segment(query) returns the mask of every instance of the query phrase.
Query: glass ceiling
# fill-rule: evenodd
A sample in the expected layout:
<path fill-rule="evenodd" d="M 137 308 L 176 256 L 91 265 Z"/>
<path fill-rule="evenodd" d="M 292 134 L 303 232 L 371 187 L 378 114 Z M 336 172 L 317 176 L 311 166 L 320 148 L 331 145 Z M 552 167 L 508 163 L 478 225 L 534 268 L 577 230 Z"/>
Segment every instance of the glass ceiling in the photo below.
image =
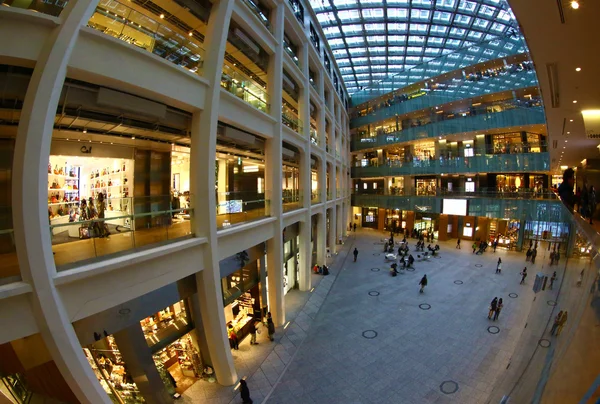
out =
<path fill-rule="evenodd" d="M 403 80 L 405 85 L 467 66 L 527 51 L 525 44 L 512 11 L 505 0 L 309 0 L 319 21 L 335 57 L 348 92 L 352 95 L 370 87 L 369 96 L 365 94 L 358 98 L 364 100 L 383 93 L 371 87 L 393 89 L 388 86 L 376 85 L 385 79 L 402 73 L 411 75 L 409 80 Z M 352 96 L 354 105 L 357 97 Z"/>

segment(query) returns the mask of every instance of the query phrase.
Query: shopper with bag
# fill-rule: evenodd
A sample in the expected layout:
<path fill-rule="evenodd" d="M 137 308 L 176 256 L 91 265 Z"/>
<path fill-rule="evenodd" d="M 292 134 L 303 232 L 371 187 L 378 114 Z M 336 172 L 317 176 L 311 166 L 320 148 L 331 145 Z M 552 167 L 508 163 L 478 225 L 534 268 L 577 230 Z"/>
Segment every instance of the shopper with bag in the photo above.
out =
<path fill-rule="evenodd" d="M 247 385 L 247 383 L 243 378 L 240 382 L 241 387 L 240 392 L 240 396 L 242 400 L 243 404 L 252 404 L 253 400 L 250 398 L 250 394 L 249 389 Z"/>
<path fill-rule="evenodd" d="M 503 300 L 501 297 L 498 301 L 494 315 L 493 320 L 494 321 L 496 321 L 498 318 L 501 311 L 503 307 Z"/>
<path fill-rule="evenodd" d="M 495 296 L 494 298 L 491 302 L 489 308 L 488 319 L 491 319 L 497 308 L 498 300 L 497 296 L 496 298 Z"/>
<path fill-rule="evenodd" d="M 520 274 L 522 277 L 521 282 L 520 280 L 520 284 L 524 284 L 525 282 L 525 280 L 527 276 L 527 269 L 526 266 Z"/>
<path fill-rule="evenodd" d="M 257 329 L 257 325 L 256 321 L 253 320 L 253 323 L 249 330 L 251 337 L 250 344 L 253 345 L 257 345 L 260 343 L 256 342 L 256 336 L 257 332 L 260 333 L 259 329 L 258 331 Z"/>

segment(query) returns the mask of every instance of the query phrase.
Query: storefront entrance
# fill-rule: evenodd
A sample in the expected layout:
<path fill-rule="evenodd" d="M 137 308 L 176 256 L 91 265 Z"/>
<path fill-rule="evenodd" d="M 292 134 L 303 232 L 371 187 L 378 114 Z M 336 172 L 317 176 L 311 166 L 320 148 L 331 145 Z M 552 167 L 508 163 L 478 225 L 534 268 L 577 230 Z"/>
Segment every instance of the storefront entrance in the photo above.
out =
<path fill-rule="evenodd" d="M 203 367 L 199 351 L 195 346 L 190 334 L 187 334 L 154 354 L 153 359 L 168 392 L 181 394 L 199 380 L 203 372 Z"/>

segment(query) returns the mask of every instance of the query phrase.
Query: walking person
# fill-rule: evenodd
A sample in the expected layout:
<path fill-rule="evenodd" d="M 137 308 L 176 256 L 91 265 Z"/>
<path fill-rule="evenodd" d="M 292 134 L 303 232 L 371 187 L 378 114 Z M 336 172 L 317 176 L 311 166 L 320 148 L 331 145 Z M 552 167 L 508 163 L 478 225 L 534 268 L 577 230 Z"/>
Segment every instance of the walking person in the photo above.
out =
<path fill-rule="evenodd" d="M 584 270 L 583 268 L 580 274 L 576 285 L 578 286 L 576 287 L 581 287 L 583 279 L 584 271 Z"/>
<path fill-rule="evenodd" d="M 526 253 L 526 261 L 530 261 L 531 260 L 532 250 L 530 246 Z"/>
<path fill-rule="evenodd" d="M 496 311 L 498 302 L 498 298 L 497 297 L 493 297 L 495 298 L 491 301 L 489 308 L 488 319 L 491 319 L 492 316 L 495 312 Z"/>
<path fill-rule="evenodd" d="M 520 273 L 522 277 L 521 282 L 520 280 L 520 284 L 524 284 L 525 282 L 525 280 L 527 276 L 527 268 L 525 267 L 521 273 Z"/>
<path fill-rule="evenodd" d="M 240 396 L 242 400 L 243 404 L 252 404 L 253 400 L 250 398 L 250 394 L 249 389 L 247 385 L 247 382 L 243 379 L 241 379 L 240 382 L 241 387 L 240 390 Z"/>
<path fill-rule="evenodd" d="M 230 323 L 228 330 L 228 335 L 231 349 L 239 350 L 238 338 L 236 333 L 232 325 Z"/>
<path fill-rule="evenodd" d="M 561 310 L 557 315 L 554 320 L 554 322 L 550 332 L 550 335 L 554 335 L 555 334 L 557 330 L 563 315 L 563 311 Z"/>
<path fill-rule="evenodd" d="M 531 263 L 534 264 L 535 264 L 535 259 L 537 255 L 537 248 L 534 248 L 532 252 L 531 259 Z"/>
<path fill-rule="evenodd" d="M 356 247 L 355 248 L 353 252 L 354 260 L 355 263 L 357 261 L 358 251 Z"/>
<path fill-rule="evenodd" d="M 251 336 L 250 344 L 252 345 L 256 345 L 260 344 L 256 341 L 257 328 L 256 327 L 257 324 L 256 321 L 252 320 L 252 324 L 249 331 Z"/>
<path fill-rule="evenodd" d="M 498 245 L 498 239 L 495 239 L 493 242 L 493 251 L 495 254 L 496 250 L 496 249 Z"/>
<path fill-rule="evenodd" d="M 494 273 L 499 274 L 501 273 L 502 266 L 502 262 L 501 258 L 499 258 L 497 264 L 496 272 Z"/>
<path fill-rule="evenodd" d="M 426 273 L 420 281 L 419 284 L 421 286 L 420 289 L 420 293 L 423 293 L 424 291 L 424 289 L 427 284 L 427 278 Z"/>
<path fill-rule="evenodd" d="M 501 297 L 498 301 L 496 309 L 494 314 L 493 321 L 496 321 L 498 318 L 501 311 L 503 307 L 503 300 Z"/>
<path fill-rule="evenodd" d="M 565 310 L 559 322 L 558 327 L 556 332 L 556 336 L 559 336 L 562 331 L 562 330 L 568 319 L 568 311 Z"/>
<path fill-rule="evenodd" d="M 353 225 L 353 231 L 356 232 L 356 231 L 357 226 L 355 222 Z"/>
<path fill-rule="evenodd" d="M 550 279 L 550 284 L 549 289 L 552 290 L 553 288 L 553 284 L 556 280 L 557 278 L 557 274 L 555 270 L 553 273 L 553 274 Z"/>
<path fill-rule="evenodd" d="M 267 324 L 268 334 L 270 341 L 274 341 L 274 337 L 273 336 L 275 332 L 275 327 L 273 322 L 272 317 L 270 312 L 268 312 L 267 317 Z"/>
<path fill-rule="evenodd" d="M 455 248 L 457 249 L 461 249 L 460 242 L 461 244 L 461 241 L 460 236 L 457 240 L 457 243 Z"/>
<path fill-rule="evenodd" d="M 475 241 L 472 246 L 473 252 L 473 254 L 475 254 L 477 249 L 477 244 Z"/>

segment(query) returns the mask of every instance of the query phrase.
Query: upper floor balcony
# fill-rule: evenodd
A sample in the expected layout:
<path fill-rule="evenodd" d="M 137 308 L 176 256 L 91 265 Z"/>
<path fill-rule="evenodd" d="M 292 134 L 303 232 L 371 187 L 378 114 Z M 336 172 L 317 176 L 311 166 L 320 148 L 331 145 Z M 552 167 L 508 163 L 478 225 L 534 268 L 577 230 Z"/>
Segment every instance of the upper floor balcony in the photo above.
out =
<path fill-rule="evenodd" d="M 421 139 L 445 136 L 458 133 L 479 132 L 499 128 L 507 128 L 530 125 L 545 124 L 545 116 L 543 108 L 538 101 L 529 101 L 511 100 L 486 105 L 472 106 L 464 111 L 445 115 L 441 113 L 432 113 L 424 117 L 402 121 L 402 130 L 396 130 L 392 127 L 386 132 L 382 130 L 375 133 L 366 133 L 352 140 L 352 151 L 374 148 Z"/>
<path fill-rule="evenodd" d="M 467 215 L 501 219 L 508 218 L 526 220 L 547 220 L 548 212 L 555 212 L 552 219 L 557 222 L 564 220 L 563 214 L 562 203 L 552 191 L 538 191 L 522 189 L 517 192 L 499 192 L 493 189 L 476 192 L 466 192 L 462 191 L 448 192 L 441 192 L 434 196 L 405 195 L 405 196 L 392 195 L 352 194 L 352 205 L 360 207 L 376 207 L 386 209 L 396 209 L 429 213 L 442 213 L 443 199 L 467 199 Z"/>
<path fill-rule="evenodd" d="M 408 175 L 431 175 L 487 172 L 492 173 L 535 172 L 544 172 L 550 170 L 550 157 L 548 152 L 531 153 L 527 152 L 516 154 L 480 154 L 478 149 L 474 149 L 474 156 L 449 158 L 442 156 L 438 158 L 419 160 L 414 159 L 406 160 L 390 160 L 382 165 L 372 165 L 357 167 L 352 167 L 351 172 L 352 178 L 363 178 Z"/>
<path fill-rule="evenodd" d="M 355 128 L 364 125 L 377 122 L 393 116 L 406 114 L 415 111 L 465 99 L 474 98 L 504 91 L 522 89 L 538 86 L 537 76 L 532 68 L 523 68 L 512 65 L 496 75 L 485 76 L 473 74 L 463 77 L 450 79 L 446 82 L 438 82 L 430 86 L 428 85 L 408 93 L 389 94 L 384 100 L 378 99 L 359 105 L 351 116 L 350 128 Z"/>

